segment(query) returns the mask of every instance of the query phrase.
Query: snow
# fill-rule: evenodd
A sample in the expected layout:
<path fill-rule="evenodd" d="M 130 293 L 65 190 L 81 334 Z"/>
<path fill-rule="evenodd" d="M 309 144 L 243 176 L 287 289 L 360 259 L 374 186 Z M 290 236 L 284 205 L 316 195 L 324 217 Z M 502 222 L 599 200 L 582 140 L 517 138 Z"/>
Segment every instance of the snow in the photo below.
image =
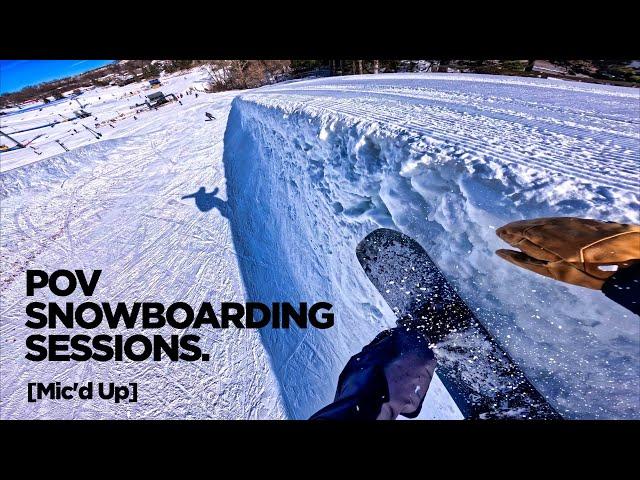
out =
<path fill-rule="evenodd" d="M 180 300 L 196 306 L 202 302 L 247 301 L 238 272 L 228 221 L 217 212 L 198 211 L 192 199 L 180 199 L 204 186 L 225 193 L 224 174 L 221 163 L 226 116 L 235 92 L 206 97 L 183 96 L 183 107 L 176 103 L 140 115 L 138 121 L 130 120 L 99 130 L 108 133 L 107 139 L 99 142 L 83 136 L 86 146 L 8 171 L 0 176 L 2 242 L 1 246 L 0 313 L 2 418 L 218 418 L 281 418 L 285 416 L 277 382 L 269 366 L 269 361 L 256 330 L 199 330 L 202 347 L 211 355 L 211 362 L 31 362 L 24 359 L 26 336 L 35 332 L 24 326 L 26 303 L 36 300 L 61 301 L 39 290 L 34 297 L 25 297 L 25 269 L 104 269 L 93 301 L 159 301 L 166 305 Z M 82 401 L 26 403 L 26 384 L 30 381 L 90 381 L 139 382 L 139 403 L 112 404 L 108 402 Z M 111 88 L 90 92 L 96 101 L 99 95 L 117 109 L 135 100 L 117 99 L 117 90 Z M 164 93 L 184 91 L 188 83 L 181 75 Z M 63 300 L 78 303 L 87 299 L 80 294 L 73 294 Z M 165 337 L 184 331 L 165 328 L 158 332 Z M 204 122 L 206 110 L 218 118 L 217 122 Z M 10 162 L 15 152 L 2 155 L 2 163 Z M 105 328 L 94 333 L 112 333 Z"/>
<path fill-rule="evenodd" d="M 361 274 L 353 253 L 359 240 L 377 226 L 396 228 L 418 240 L 425 246 L 482 321 L 558 409 L 569 418 L 625 418 L 638 416 L 640 327 L 636 317 L 596 292 L 558 283 L 514 268 L 492 253 L 505 245 L 495 236 L 495 228 L 514 220 L 541 216 L 570 215 L 638 223 L 638 90 L 533 79 L 436 74 L 343 77 L 277 85 L 242 95 L 234 101 L 225 142 L 225 167 L 230 203 L 241 219 L 236 226 L 236 245 L 249 257 L 274 255 L 280 267 L 263 270 L 240 265 L 253 298 L 268 298 L 278 292 L 294 297 L 331 298 L 341 318 L 329 332 L 306 332 L 297 339 L 282 339 L 280 332 L 262 332 L 290 410 L 301 418 L 331 397 L 331 381 L 323 382 L 320 394 L 316 378 L 300 375 L 296 365 L 311 363 L 319 378 L 335 379 L 345 361 L 335 361 L 339 351 L 355 352 L 393 319 L 382 299 Z M 256 208 L 269 213 L 256 218 Z"/>
<path fill-rule="evenodd" d="M 29 148 L 1 154 L 0 183 L 2 241 L 1 324 L 2 418 L 306 418 L 333 398 L 339 373 L 349 358 L 396 319 L 362 271 L 355 256 L 355 245 L 376 226 L 395 228 L 420 241 L 480 319 L 558 410 L 567 418 L 639 418 L 640 405 L 640 324 L 637 318 L 597 292 L 569 286 L 517 269 L 492 253 L 502 245 L 494 229 L 513 220 L 562 214 L 639 223 L 639 92 L 635 89 L 539 79 L 456 74 L 389 74 L 319 79 L 275 85 L 251 91 L 192 96 L 131 119 L 129 106 L 141 101 L 143 84 L 95 89 L 77 98 L 103 123 L 123 112 L 113 128 L 102 124 L 100 141 L 88 133 L 68 135 L 73 121 L 59 124 L 33 143 L 42 155 Z M 245 301 L 332 302 L 337 324 L 328 330 L 221 330 L 200 332 L 213 360 L 207 363 L 137 362 L 79 363 L 27 362 L 24 357 L 24 310 L 27 300 L 23 272 L 28 268 L 104 268 L 96 298 L 126 301 Z M 140 382 L 141 403 L 114 406 L 108 403 L 25 403 L 26 383 L 32 379 L 93 379 Z M 460 414 L 436 375 L 419 418 L 460 418 Z M 3 131 L 9 133 L 79 107 L 63 103 L 2 118 Z M 205 79 L 203 71 L 163 77 L 163 93 L 179 93 Z M 181 197 L 206 188 L 200 210 L 193 200 Z M 71 151 L 65 153 L 54 141 L 60 134 Z M 204 123 L 205 110 L 218 120 Z"/>

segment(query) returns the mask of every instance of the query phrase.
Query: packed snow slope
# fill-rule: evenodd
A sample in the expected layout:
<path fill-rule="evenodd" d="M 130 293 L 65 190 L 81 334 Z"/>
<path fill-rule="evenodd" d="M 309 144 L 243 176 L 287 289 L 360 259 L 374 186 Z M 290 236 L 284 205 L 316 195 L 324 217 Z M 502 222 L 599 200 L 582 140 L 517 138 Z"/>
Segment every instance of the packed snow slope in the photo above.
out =
<path fill-rule="evenodd" d="M 178 102 L 125 118 L 118 115 L 140 99 L 129 91 L 141 91 L 143 85 L 97 89 L 82 100 L 101 122 L 116 118 L 113 128 L 103 123 L 97 131 L 105 133 L 101 142 L 84 133 L 71 137 L 78 147 L 66 153 L 54 145 L 40 144 L 41 157 L 26 149 L 1 154 L 0 163 L 9 170 L 0 175 L 0 417 L 4 419 L 94 419 L 98 418 L 137 419 L 241 419 L 284 418 L 286 414 L 268 358 L 257 331 L 200 329 L 193 331 L 162 329 L 158 332 L 137 329 L 133 333 L 170 335 L 187 333 L 200 334 L 202 350 L 210 354 L 210 362 L 131 361 L 119 362 L 27 362 L 25 337 L 39 332 L 26 327 L 25 305 L 32 301 L 111 302 L 157 301 L 167 305 L 180 300 L 196 307 L 203 302 L 246 301 L 227 218 L 218 209 L 197 207 L 193 198 L 181 199 L 203 188 L 225 196 L 225 180 L 222 165 L 223 137 L 233 92 L 204 96 L 186 95 Z M 115 403 L 101 400 L 27 402 L 27 382 L 75 382 L 138 382 L 139 403 Z M 103 270 L 95 293 L 89 300 L 79 292 L 61 299 L 38 289 L 34 297 L 25 297 L 25 269 L 43 269 L 50 273 L 58 269 Z M 203 76 L 198 71 L 163 79 L 163 93 L 183 93 Z M 52 138 L 67 131 L 73 123 L 52 127 Z M 6 124 L 29 116 L 37 111 L 6 118 Z M 102 326 L 89 334 L 115 334 Z M 52 116 L 66 104 L 42 110 Z M 205 111 L 213 114 L 217 121 L 205 122 Z M 63 327 L 47 333 L 69 333 Z M 129 336 L 133 332 L 122 330 L 114 332 Z"/>
<path fill-rule="evenodd" d="M 225 135 L 224 164 L 231 229 L 247 296 L 256 301 L 331 301 L 336 313 L 336 326 L 328 330 L 260 331 L 290 417 L 304 418 L 332 399 L 338 375 L 346 361 L 381 330 L 393 324 L 393 314 L 367 279 L 356 260 L 355 246 L 369 232 L 379 226 L 397 229 L 415 238 L 426 248 L 483 323 L 565 418 L 640 418 L 640 319 L 595 291 L 567 285 L 519 269 L 495 256 L 495 249 L 507 247 L 495 235 L 496 228 L 511 221 L 544 216 L 576 216 L 639 224 L 639 90 L 541 79 L 450 74 L 403 74 L 329 78 L 270 86 L 241 95 L 233 101 Z M 425 403 L 423 416 L 456 417 L 444 399 L 437 408 L 431 400 Z"/>
<path fill-rule="evenodd" d="M 142 134 L 144 125 L 150 122 L 167 122 L 162 113 L 156 113 L 138 105 L 143 105 L 147 95 L 160 91 L 165 94 L 182 93 L 195 88 L 201 88 L 202 77 L 206 78 L 206 73 L 201 71 L 192 71 L 185 75 L 177 74 L 162 77 L 162 86 L 153 89 L 147 82 L 139 82 L 120 87 L 112 86 L 91 89 L 74 98 L 68 98 L 19 110 L 10 110 L 8 114 L 0 117 L 1 131 L 28 147 L 3 154 L 0 158 L 0 173 L 65 152 L 65 148 L 71 150 L 122 136 L 130 136 L 139 129 Z M 0 142 L 10 147 L 15 146 L 14 142 L 0 135 Z M 76 113 L 81 109 L 90 115 L 84 118 L 77 118 Z M 195 96 L 182 97 L 183 102 L 195 100 Z"/>
<path fill-rule="evenodd" d="M 640 418 L 640 325 L 638 319 L 597 292 L 561 284 L 517 269 L 496 257 L 493 251 L 504 246 L 495 235 L 495 228 L 512 220 L 549 215 L 573 215 L 638 223 L 638 90 L 544 80 L 441 74 L 344 77 L 280 84 L 252 91 L 182 97 L 180 102 L 132 115 L 150 88 L 144 84 L 99 88 L 77 97 L 92 118 L 64 121 L 78 108 L 75 100 L 2 117 L 2 129 L 30 146 L 0 155 L 0 418 L 305 418 L 333 399 L 339 373 L 347 361 L 381 330 L 394 324 L 394 315 L 368 280 L 356 260 L 355 245 L 378 225 L 400 229 L 424 245 L 481 320 L 558 409 L 568 418 Z M 199 330 L 211 362 L 32 362 L 25 360 L 25 338 L 34 331 L 25 326 L 25 305 L 32 301 L 61 301 L 40 289 L 34 297 L 25 297 L 25 269 L 103 269 L 93 301 L 147 301 L 200 303 L 205 301 L 332 302 L 336 326 L 326 330 Z M 28 381 L 139 383 L 139 403 L 120 404 L 78 401 L 27 403 L 26 390 Z M 426 397 L 421 418 L 459 418 L 460 414 L 436 376 Z M 206 80 L 206 74 L 196 71 L 161 78 L 163 93 L 182 93 Z M 65 299 L 76 303 L 87 300 L 79 292 Z M 61 120 L 46 129 L 28 129 Z M 205 123 L 205 111 L 217 118 Z M 102 134 L 98 139 L 84 125 Z"/>

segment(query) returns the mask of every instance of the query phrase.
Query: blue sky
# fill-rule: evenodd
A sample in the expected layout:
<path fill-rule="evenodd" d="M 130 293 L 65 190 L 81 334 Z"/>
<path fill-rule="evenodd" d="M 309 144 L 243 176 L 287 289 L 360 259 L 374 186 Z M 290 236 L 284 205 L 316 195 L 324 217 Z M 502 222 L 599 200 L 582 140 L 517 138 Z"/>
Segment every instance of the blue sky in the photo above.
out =
<path fill-rule="evenodd" d="M 98 68 L 111 62 L 114 60 L 0 60 L 0 93 L 17 91 L 26 86 L 79 74 L 95 68 Z"/>

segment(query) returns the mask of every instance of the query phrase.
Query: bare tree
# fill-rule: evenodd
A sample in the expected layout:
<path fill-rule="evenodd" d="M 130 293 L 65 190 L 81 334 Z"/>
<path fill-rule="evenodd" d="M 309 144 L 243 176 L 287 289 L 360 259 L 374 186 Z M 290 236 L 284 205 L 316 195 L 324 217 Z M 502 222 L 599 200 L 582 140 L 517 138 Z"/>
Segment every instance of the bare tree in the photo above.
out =
<path fill-rule="evenodd" d="M 374 74 L 378 74 L 379 72 L 379 60 L 373 60 L 373 72 Z"/>
<path fill-rule="evenodd" d="M 207 89 L 211 91 L 219 91 L 233 89 L 239 89 L 254 88 L 281 80 L 285 75 L 289 73 L 291 66 L 291 60 L 217 60 L 209 62 L 209 84 Z"/>
<path fill-rule="evenodd" d="M 360 75 L 364 74 L 363 73 L 363 60 L 357 60 L 357 73 Z"/>

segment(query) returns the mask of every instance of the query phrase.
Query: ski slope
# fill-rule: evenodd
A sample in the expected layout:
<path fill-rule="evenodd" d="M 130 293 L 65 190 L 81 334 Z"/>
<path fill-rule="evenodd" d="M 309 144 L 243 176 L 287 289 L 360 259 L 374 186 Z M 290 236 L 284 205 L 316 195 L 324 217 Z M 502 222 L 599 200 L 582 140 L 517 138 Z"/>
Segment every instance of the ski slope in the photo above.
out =
<path fill-rule="evenodd" d="M 224 173 L 221 162 L 226 118 L 234 92 L 211 96 L 183 96 L 181 105 L 174 103 L 115 123 L 115 129 L 104 125 L 105 141 L 93 141 L 90 136 L 77 138 L 86 143 L 76 149 L 46 159 L 22 157 L 23 166 L 11 169 L 0 176 L 1 228 L 0 328 L 1 418 L 176 418 L 256 419 L 285 417 L 276 377 L 270 372 L 269 361 L 256 331 L 200 329 L 201 344 L 211 357 L 211 362 L 31 362 L 24 360 L 26 336 L 35 332 L 25 327 L 25 305 L 32 300 L 61 301 L 40 291 L 33 297 L 25 297 L 25 269 L 104 269 L 92 300 L 113 302 L 156 301 L 168 304 L 180 300 L 196 306 L 203 301 L 246 301 L 227 220 L 218 212 L 200 212 L 191 200 L 181 200 L 182 196 L 196 192 L 201 187 L 225 189 Z M 120 404 L 81 401 L 26 403 L 26 383 L 32 380 L 70 382 L 76 381 L 139 382 L 140 402 Z M 118 91 L 118 87 L 93 91 L 95 104 L 87 110 L 101 110 L 107 119 L 137 100 L 125 97 L 132 85 Z M 161 89 L 164 93 L 182 92 L 202 74 L 196 73 L 168 78 Z M 11 155 L 20 151 L 2 154 L 2 167 L 12 161 Z M 74 292 L 66 301 L 81 302 L 86 298 Z M 204 122 L 206 111 L 217 117 L 216 122 Z M 159 332 L 165 337 L 178 332 L 166 327 Z M 107 328 L 94 333 L 110 333 Z"/>
<path fill-rule="evenodd" d="M 639 224 L 639 90 L 541 79 L 452 74 L 400 74 L 330 78 L 278 84 L 251 91 L 189 96 L 176 103 L 101 127 L 102 139 L 74 135 L 69 153 L 43 144 L 40 156 L 23 149 L 0 156 L 2 251 L 0 354 L 2 418 L 306 418 L 333 398 L 339 373 L 346 362 L 380 331 L 394 324 L 393 314 L 359 268 L 354 246 L 377 226 L 395 228 L 417 239 L 429 252 L 472 309 L 549 400 L 567 418 L 640 418 L 640 321 L 598 292 L 565 285 L 517 269 L 492 253 L 504 247 L 494 229 L 512 220 L 564 214 Z M 332 302 L 337 322 L 330 330 L 207 331 L 205 344 L 214 361 L 207 363 L 36 363 L 24 361 L 24 305 L 24 272 L 28 268 L 104 268 L 97 298 L 127 301 L 246 301 Z M 26 404 L 25 385 L 32 378 L 140 381 L 141 402 L 115 406 L 108 403 Z M 106 121 L 138 101 L 142 85 L 93 90 L 87 104 Z M 436 377 L 427 396 L 420 418 L 459 418 L 459 412 Z M 203 77 L 196 71 L 163 79 L 163 92 L 181 92 Z M 55 106 L 2 119 L 4 129 L 43 120 L 30 116 L 64 107 Z M 214 113 L 217 121 L 204 123 L 204 111 Z M 181 198 L 202 188 L 194 200 Z"/>

